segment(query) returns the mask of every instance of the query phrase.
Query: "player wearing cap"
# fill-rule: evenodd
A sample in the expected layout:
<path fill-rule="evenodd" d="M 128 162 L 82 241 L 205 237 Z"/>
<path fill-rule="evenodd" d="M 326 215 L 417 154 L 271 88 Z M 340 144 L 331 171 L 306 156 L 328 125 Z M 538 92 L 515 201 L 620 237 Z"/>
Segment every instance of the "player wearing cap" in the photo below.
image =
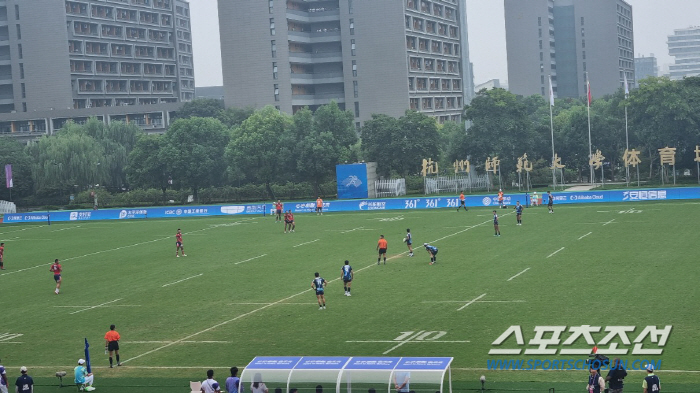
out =
<path fill-rule="evenodd" d="M 23 366 L 20 369 L 21 375 L 22 376 L 18 377 L 15 383 L 15 393 L 33 393 L 33 380 L 27 373 L 27 367 Z"/>
<path fill-rule="evenodd" d="M 430 254 L 430 263 L 428 264 L 432 265 L 437 262 L 436 261 L 436 256 L 438 252 L 438 248 L 427 243 L 424 243 L 423 245 L 428 253 Z"/>
<path fill-rule="evenodd" d="M 59 259 L 55 259 L 54 263 L 51 266 L 49 271 L 53 273 L 55 282 L 56 282 L 55 293 L 57 295 L 59 294 L 62 278 L 61 276 L 62 268 L 59 262 Z"/>
<path fill-rule="evenodd" d="M 105 335 L 106 345 L 105 343 L 105 348 L 109 353 L 109 358 L 110 368 L 113 368 L 113 352 L 117 353 L 116 354 L 117 366 L 121 366 L 120 359 L 119 350 L 119 346 L 120 334 L 114 329 L 116 328 L 114 324 L 112 324 L 109 331 Z"/>
<path fill-rule="evenodd" d="M 75 367 L 74 372 L 74 381 L 76 385 L 80 385 L 80 390 L 92 391 L 96 389 L 92 386 L 94 381 L 94 375 L 88 372 L 85 366 L 85 359 L 78 359 L 78 366 Z"/>
<path fill-rule="evenodd" d="M 653 393 L 660 392 L 660 382 L 658 377 L 654 373 L 654 366 L 650 363 L 646 368 L 647 372 L 647 376 L 645 377 L 642 385 L 643 389 L 643 393 Z"/>

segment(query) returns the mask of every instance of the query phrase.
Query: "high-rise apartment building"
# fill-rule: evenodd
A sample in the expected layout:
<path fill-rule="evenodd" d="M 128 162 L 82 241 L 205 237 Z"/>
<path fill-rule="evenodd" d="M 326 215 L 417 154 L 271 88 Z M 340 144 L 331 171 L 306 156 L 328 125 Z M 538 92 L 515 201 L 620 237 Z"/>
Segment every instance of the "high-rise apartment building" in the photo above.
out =
<path fill-rule="evenodd" d="M 637 85 L 639 81 L 648 77 L 654 77 L 658 76 L 658 72 L 657 59 L 652 53 L 651 56 L 645 57 L 647 56 L 635 57 L 635 74 L 637 81 Z"/>
<path fill-rule="evenodd" d="M 669 54 L 675 58 L 675 63 L 669 66 L 670 75 L 671 79 L 681 79 L 686 76 L 696 76 L 700 75 L 700 27 L 689 27 L 691 28 L 679 29 L 674 30 L 674 35 L 668 36 L 668 42 Z"/>
<path fill-rule="evenodd" d="M 226 105 L 237 107 L 273 105 L 285 112 L 292 113 L 306 106 L 313 110 L 334 100 L 342 107 L 354 113 L 357 126 L 376 112 L 399 117 L 409 108 L 434 116 L 440 121 L 459 120 L 464 102 L 464 72 L 471 69 L 468 59 L 463 1 L 454 0 L 384 0 L 376 1 L 354 0 L 290 0 L 242 1 L 219 0 L 219 10 L 223 73 Z"/>
<path fill-rule="evenodd" d="M 629 83 L 635 82 L 632 8 L 625 0 L 588 0 L 584 1 L 564 0 L 505 0 L 506 39 L 508 60 L 509 90 L 518 95 L 548 94 L 550 74 L 556 97 L 581 97 L 586 95 L 586 81 L 590 80 L 593 97 L 613 93 L 623 86 L 625 74 Z"/>
<path fill-rule="evenodd" d="M 0 113 L 109 107 L 169 103 L 191 100 L 194 96 L 194 81 L 189 6 L 187 0 L 0 0 Z"/>

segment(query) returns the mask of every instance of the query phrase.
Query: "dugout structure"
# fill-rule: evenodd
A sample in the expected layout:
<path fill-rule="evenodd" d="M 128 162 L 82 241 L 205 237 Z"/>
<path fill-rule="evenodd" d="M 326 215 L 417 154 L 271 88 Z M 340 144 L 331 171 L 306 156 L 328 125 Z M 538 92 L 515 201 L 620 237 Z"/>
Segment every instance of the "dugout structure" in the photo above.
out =
<path fill-rule="evenodd" d="M 249 392 L 254 382 L 264 383 L 270 393 L 288 393 L 293 389 L 297 389 L 299 393 L 316 393 L 320 384 L 323 393 L 396 393 L 395 382 L 399 384 L 407 382 L 405 391 L 420 393 L 452 393 L 452 385 L 450 365 L 453 357 L 270 357 L 255 357 L 245 368 L 241 376 L 241 388 Z"/>

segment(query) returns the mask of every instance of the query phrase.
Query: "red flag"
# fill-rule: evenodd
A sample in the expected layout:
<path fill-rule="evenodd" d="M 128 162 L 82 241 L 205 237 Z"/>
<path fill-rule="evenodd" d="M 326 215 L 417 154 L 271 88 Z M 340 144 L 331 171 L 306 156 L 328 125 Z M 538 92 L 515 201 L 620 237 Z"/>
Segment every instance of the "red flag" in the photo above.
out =
<path fill-rule="evenodd" d="M 592 350 L 593 355 L 594 354 L 597 354 L 598 349 L 597 346 L 594 346 Z"/>
<path fill-rule="evenodd" d="M 587 93 L 588 103 L 589 107 L 592 101 L 592 97 L 591 92 L 590 83 L 591 82 L 587 81 Z"/>

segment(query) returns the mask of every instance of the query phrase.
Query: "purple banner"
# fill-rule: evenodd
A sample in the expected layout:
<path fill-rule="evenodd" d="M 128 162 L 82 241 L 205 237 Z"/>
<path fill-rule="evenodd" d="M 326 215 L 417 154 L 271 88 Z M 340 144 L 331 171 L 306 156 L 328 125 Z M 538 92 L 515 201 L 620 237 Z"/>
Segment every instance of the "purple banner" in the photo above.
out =
<path fill-rule="evenodd" d="M 11 164 L 6 164 L 8 165 L 5 165 L 6 188 L 13 188 L 12 169 Z"/>

